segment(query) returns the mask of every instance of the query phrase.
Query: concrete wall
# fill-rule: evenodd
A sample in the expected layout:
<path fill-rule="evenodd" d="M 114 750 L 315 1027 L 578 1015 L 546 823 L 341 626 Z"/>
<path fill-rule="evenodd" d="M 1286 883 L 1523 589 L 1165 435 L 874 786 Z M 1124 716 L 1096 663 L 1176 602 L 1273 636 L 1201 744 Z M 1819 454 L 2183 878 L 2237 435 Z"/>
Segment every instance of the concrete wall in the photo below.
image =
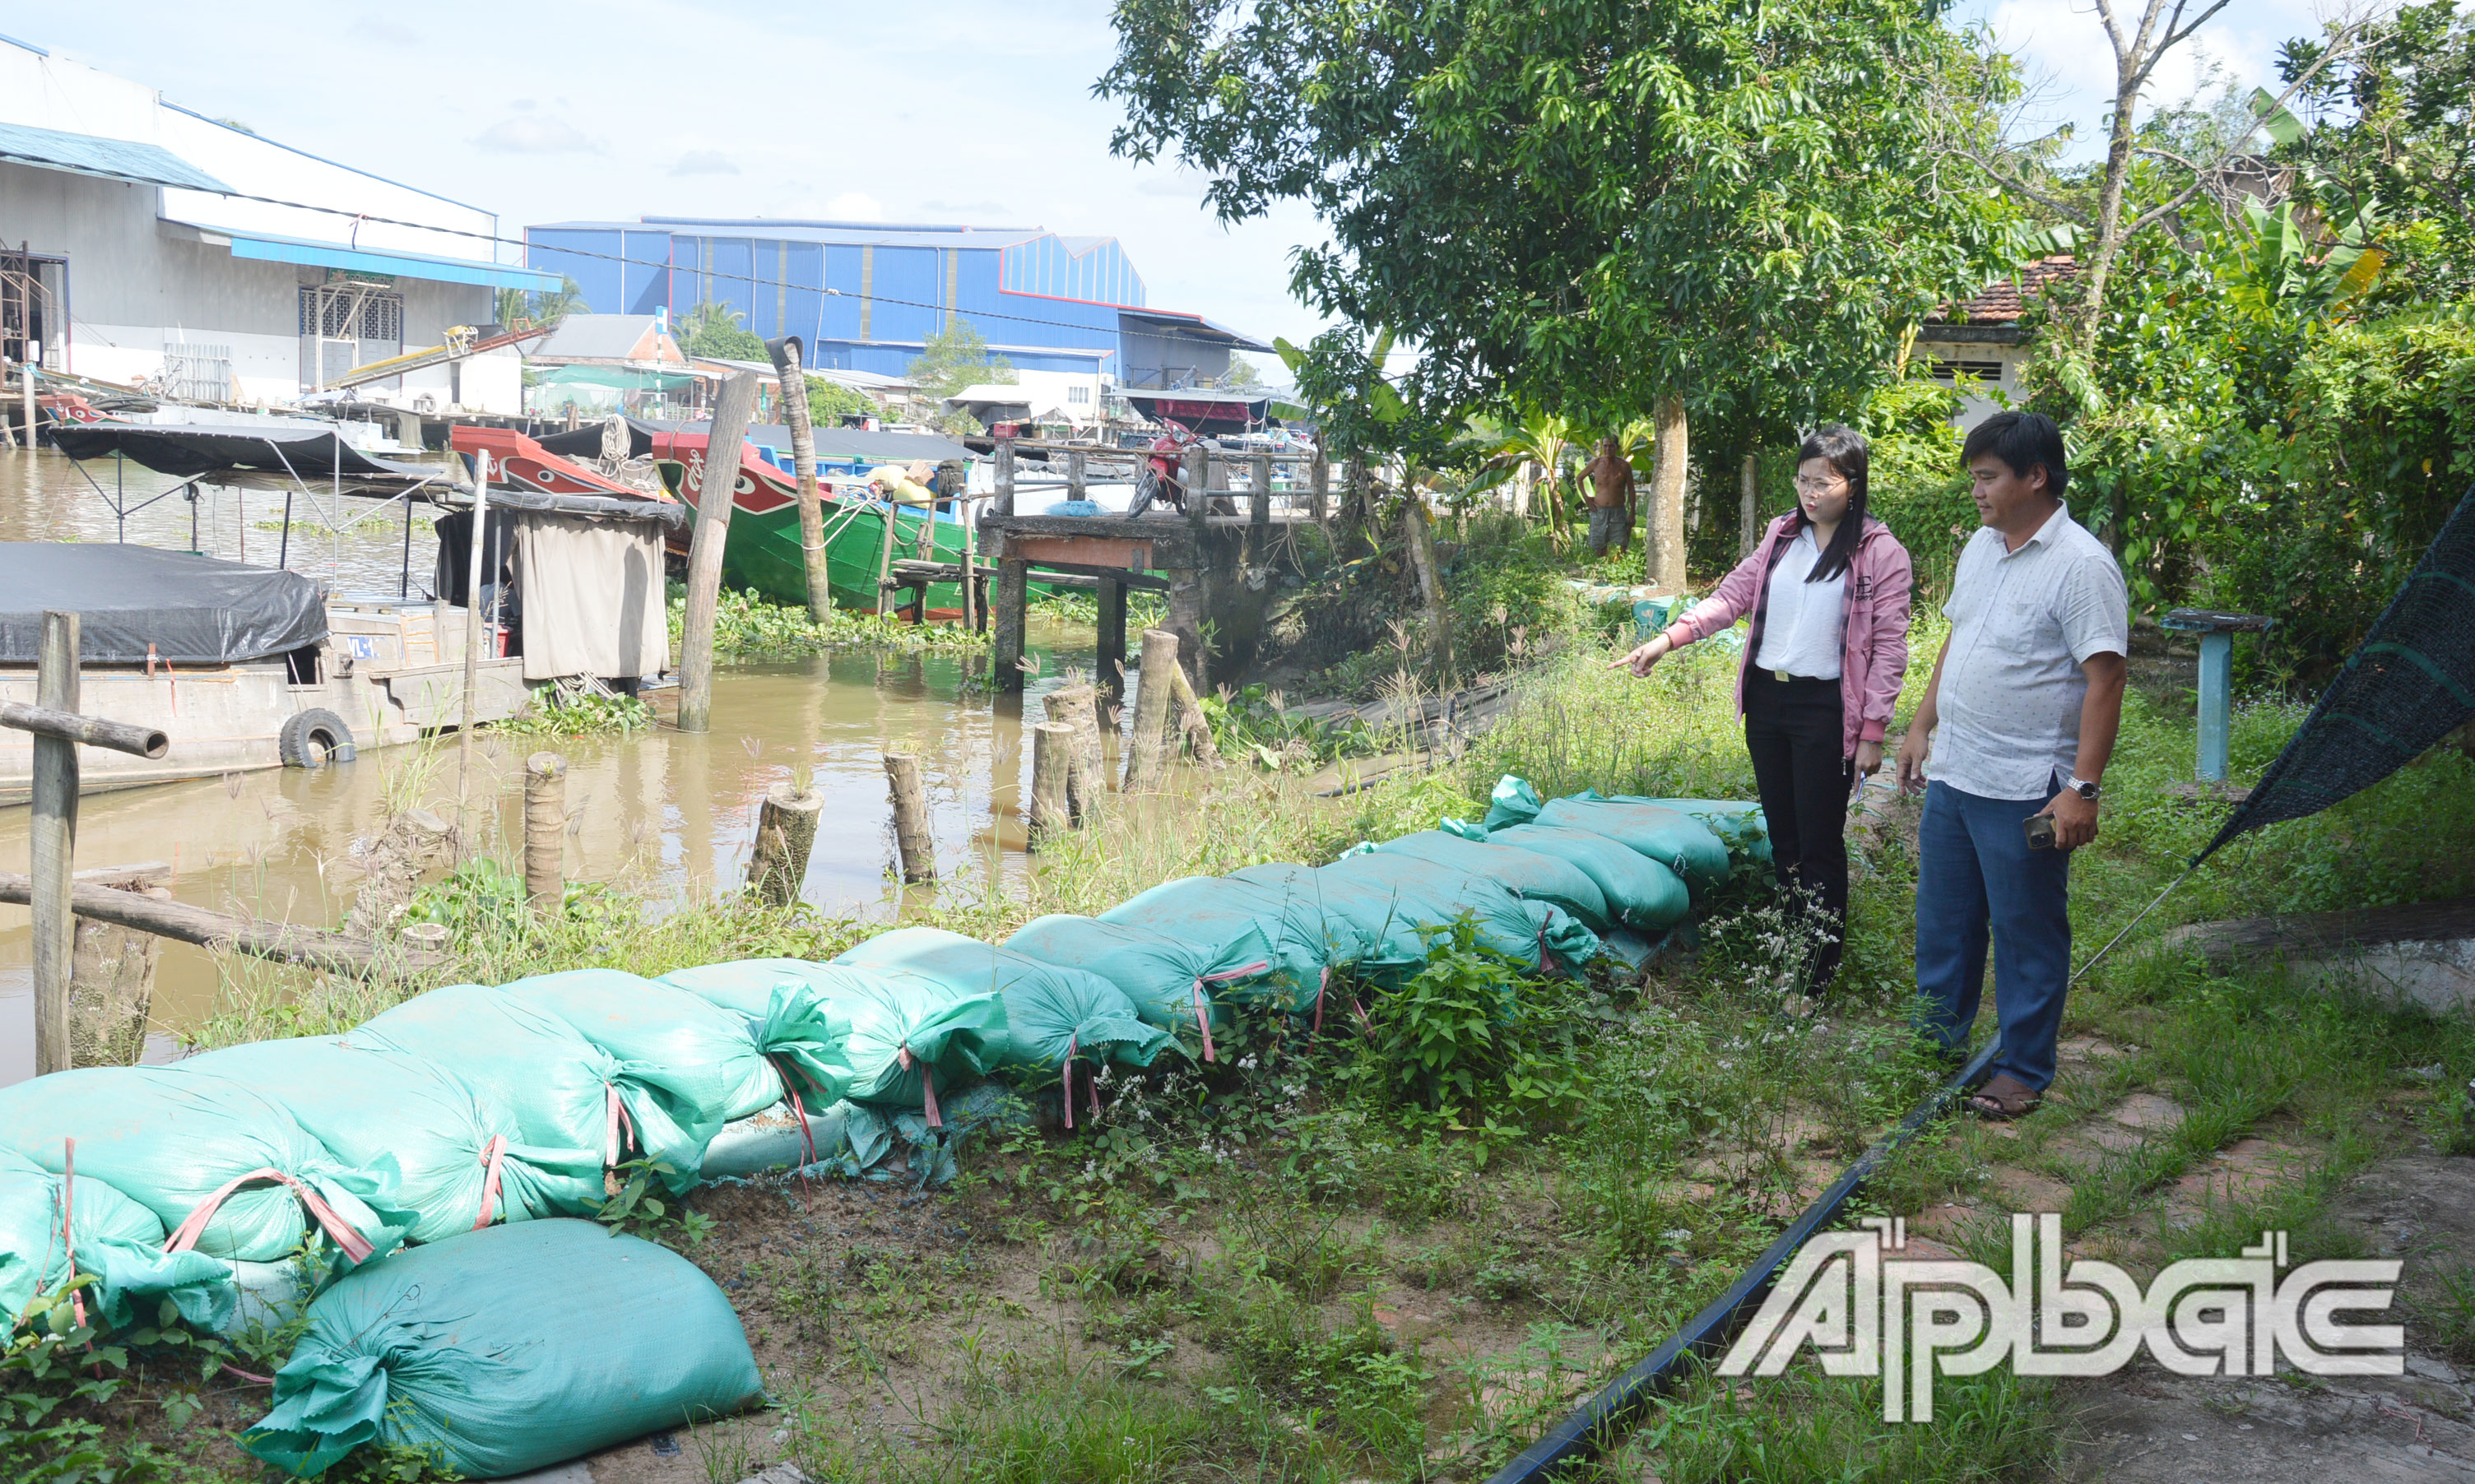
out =
<path fill-rule="evenodd" d="M 1964 390 L 1960 408 L 1951 421 L 1964 432 L 2023 400 L 2022 377 L 2028 357 L 2023 346 L 1976 340 L 1965 341 L 1935 339 L 1929 327 L 1915 342 L 1911 353 L 1915 358 L 1951 368 L 1954 374 L 1937 377 Z M 1981 368 L 1997 368 L 1991 375 Z"/>

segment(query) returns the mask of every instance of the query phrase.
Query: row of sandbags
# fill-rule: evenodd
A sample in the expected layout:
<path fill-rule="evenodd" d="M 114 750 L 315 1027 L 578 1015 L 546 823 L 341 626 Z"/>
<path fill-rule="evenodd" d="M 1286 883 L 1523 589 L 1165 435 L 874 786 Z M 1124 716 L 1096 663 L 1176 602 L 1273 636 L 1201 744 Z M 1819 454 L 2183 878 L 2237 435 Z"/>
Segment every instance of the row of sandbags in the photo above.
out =
<path fill-rule="evenodd" d="M 1063 1083 L 1071 1120 L 1078 1066 L 1147 1065 L 1174 1043 L 1209 1060 L 1228 1005 L 1243 998 L 1320 1019 L 1332 970 L 1385 985 L 1417 972 L 1433 930 L 1466 916 L 1490 947 L 1552 972 L 1597 957 L 1605 935 L 1664 931 L 1760 844 L 1752 806 L 1585 796 L 1544 803 L 1507 778 L 1486 818 L 1362 848 L 1322 868 L 1278 864 L 1164 885 L 1096 917 L 1044 916 L 998 946 L 922 927 L 883 933 L 829 962 L 765 959 L 690 968 L 653 979 L 600 968 L 431 990 L 341 1035 L 251 1043 L 163 1066 L 59 1073 L 0 1092 L 0 1304 L 12 1314 L 78 1271 L 115 1323 L 142 1301 L 169 1301 L 191 1324 L 229 1327 L 257 1273 L 354 1273 L 311 1304 L 312 1341 L 404 1259 L 498 1224 L 594 1212 L 612 1166 L 640 1156 L 658 1161 L 673 1188 L 796 1161 L 857 1174 L 899 1138 L 935 1159 L 946 1122 L 996 1116 L 992 1074 L 1032 1086 Z M 305 1398 L 344 1383 L 383 1390 L 383 1372 L 430 1363 L 305 1344 L 277 1391 L 285 1438 L 265 1456 L 300 1471 L 345 1444 L 301 1418 L 338 1412 Z M 405 1406 L 373 1437 L 448 1448 L 459 1472 L 482 1477 L 511 1458 L 424 1434 L 420 1406 Z"/>

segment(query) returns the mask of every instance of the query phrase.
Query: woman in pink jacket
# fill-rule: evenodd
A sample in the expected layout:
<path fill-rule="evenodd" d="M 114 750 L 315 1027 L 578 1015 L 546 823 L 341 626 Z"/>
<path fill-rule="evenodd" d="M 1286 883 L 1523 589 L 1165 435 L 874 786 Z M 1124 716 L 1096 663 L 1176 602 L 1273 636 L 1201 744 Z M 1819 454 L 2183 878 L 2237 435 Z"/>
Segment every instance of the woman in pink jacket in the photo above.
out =
<path fill-rule="evenodd" d="M 1751 618 L 1736 692 L 1779 882 L 1795 912 L 1817 911 L 1817 950 L 1809 957 L 1802 989 L 1819 998 L 1836 975 L 1844 934 L 1849 879 L 1843 828 L 1857 781 L 1880 768 L 1883 742 L 1907 666 L 1912 572 L 1909 555 L 1883 523 L 1866 514 L 1868 453 L 1863 438 L 1836 425 L 1814 432 L 1800 448 L 1797 510 L 1775 521 L 1754 551 L 1726 577 L 1711 596 L 1617 663 L 1643 676 L 1665 654 Z"/>

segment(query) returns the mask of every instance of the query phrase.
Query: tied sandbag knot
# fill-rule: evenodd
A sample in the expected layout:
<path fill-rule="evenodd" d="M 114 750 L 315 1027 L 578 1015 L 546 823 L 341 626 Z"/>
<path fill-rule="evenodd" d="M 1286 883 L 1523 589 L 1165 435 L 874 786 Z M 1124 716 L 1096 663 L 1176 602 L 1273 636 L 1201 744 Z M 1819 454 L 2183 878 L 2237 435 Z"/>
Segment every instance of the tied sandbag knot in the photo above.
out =
<path fill-rule="evenodd" d="M 490 1226 L 501 1190 L 502 1164 L 507 1143 L 503 1134 L 492 1136 L 479 1154 L 479 1161 L 486 1168 L 478 1212 L 473 1229 L 478 1230 Z"/>
<path fill-rule="evenodd" d="M 1205 985 L 1225 983 L 1249 977 L 1268 970 L 1268 960 L 1262 960 L 1241 967 L 1195 977 L 1192 988 L 1194 1008 L 1202 1041 L 1203 1060 L 1213 1063 L 1216 1058 L 1209 1019 L 1205 991 Z"/>
<path fill-rule="evenodd" d="M 932 1068 L 926 1060 L 920 1059 L 916 1064 L 922 1080 L 924 1119 L 929 1129 L 936 1130 L 943 1127 L 935 1092 Z M 905 1071 L 913 1068 L 916 1059 L 906 1042 L 899 1049 L 897 1060 Z"/>
<path fill-rule="evenodd" d="M 275 1181 L 291 1189 L 310 1215 L 355 1264 L 367 1260 L 375 1249 L 316 1192 L 297 1178 L 266 1166 L 233 1179 L 204 1199 L 167 1240 L 164 1249 L 169 1253 L 192 1250 L 220 1205 L 242 1186 L 260 1181 Z"/>
<path fill-rule="evenodd" d="M 605 1083 L 605 1165 L 614 1168 L 623 1162 L 623 1156 L 629 1144 L 641 1144 L 615 1083 Z"/>

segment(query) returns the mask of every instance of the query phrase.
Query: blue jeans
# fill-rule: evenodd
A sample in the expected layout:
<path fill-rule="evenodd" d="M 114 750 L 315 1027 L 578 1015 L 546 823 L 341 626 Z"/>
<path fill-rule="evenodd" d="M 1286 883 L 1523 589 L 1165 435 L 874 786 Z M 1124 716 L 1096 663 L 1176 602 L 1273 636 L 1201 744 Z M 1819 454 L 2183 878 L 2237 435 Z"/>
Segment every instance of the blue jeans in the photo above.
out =
<path fill-rule="evenodd" d="M 2023 822 L 2044 810 L 2046 801 L 1981 798 L 1936 782 L 1929 784 L 1920 826 L 1916 921 L 1917 1027 L 1949 1048 L 1963 1047 L 1977 1013 L 1991 928 L 1995 953 L 1997 1011 L 2002 1045 L 1993 1068 L 2040 1092 L 2052 1081 L 2071 962 L 2071 930 L 2068 912 L 2068 852 L 2028 849 Z"/>

